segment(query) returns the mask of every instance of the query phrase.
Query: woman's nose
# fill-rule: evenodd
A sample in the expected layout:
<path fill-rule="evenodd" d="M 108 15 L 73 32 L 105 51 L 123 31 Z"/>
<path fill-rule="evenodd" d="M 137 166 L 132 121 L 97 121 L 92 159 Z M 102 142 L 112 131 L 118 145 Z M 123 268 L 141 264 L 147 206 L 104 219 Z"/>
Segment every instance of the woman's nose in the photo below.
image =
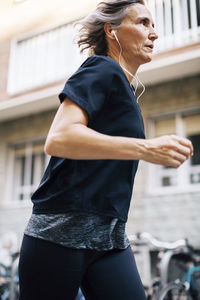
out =
<path fill-rule="evenodd" d="M 149 34 L 149 39 L 154 41 L 154 40 L 158 39 L 158 36 L 154 28 L 153 28 Z"/>

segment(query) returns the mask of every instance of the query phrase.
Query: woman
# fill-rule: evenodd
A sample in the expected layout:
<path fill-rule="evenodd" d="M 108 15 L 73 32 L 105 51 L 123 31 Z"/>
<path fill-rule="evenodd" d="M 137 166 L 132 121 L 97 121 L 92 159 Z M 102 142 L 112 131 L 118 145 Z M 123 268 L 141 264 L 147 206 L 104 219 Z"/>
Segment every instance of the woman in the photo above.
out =
<path fill-rule="evenodd" d="M 67 82 L 62 92 L 59 96 L 61 103 L 51 127 L 45 145 L 45 152 L 52 156 L 41 183 L 33 195 L 33 214 L 26 229 L 22 245 L 19 268 L 21 300 L 42 300 L 47 299 L 74 300 L 80 286 L 87 300 L 145 300 L 145 295 L 125 230 L 135 174 L 140 159 L 153 163 L 167 166 L 178 167 L 192 155 L 193 149 L 189 140 L 176 136 L 166 136 L 145 140 L 143 122 L 132 82 L 140 65 L 151 61 L 154 42 L 157 38 L 151 14 L 142 0 L 113 0 L 99 4 L 96 10 L 83 21 L 78 44 L 84 48 L 89 48 L 91 55 Z"/>

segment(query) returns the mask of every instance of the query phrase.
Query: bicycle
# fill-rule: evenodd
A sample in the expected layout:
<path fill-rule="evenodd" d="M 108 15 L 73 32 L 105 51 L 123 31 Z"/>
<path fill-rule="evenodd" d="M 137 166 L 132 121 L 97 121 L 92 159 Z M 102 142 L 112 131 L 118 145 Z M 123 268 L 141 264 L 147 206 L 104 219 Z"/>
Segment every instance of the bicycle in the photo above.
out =
<path fill-rule="evenodd" d="M 147 299 L 148 300 L 159 300 L 160 291 L 165 287 L 168 282 L 168 268 L 171 258 L 175 252 L 182 248 L 186 246 L 186 242 L 187 243 L 185 239 L 181 239 L 174 242 L 168 243 L 170 242 L 164 242 L 159 240 L 154 237 L 150 233 L 144 232 L 140 233 L 138 233 L 135 235 L 129 236 L 129 239 L 132 245 L 136 246 L 136 247 L 142 244 L 150 245 L 149 246 L 149 248 L 153 246 L 153 250 L 154 249 L 158 250 L 158 258 L 159 262 L 157 266 L 159 272 L 158 277 L 154 278 L 150 286 L 144 286 Z"/>
<path fill-rule="evenodd" d="M 163 300 L 173 299 L 196 300 L 200 300 L 200 256 L 188 242 L 186 239 L 186 246 L 172 256 L 171 263 L 168 265 L 170 270 L 170 265 L 176 267 L 176 276 L 179 275 L 179 280 L 172 280 L 174 275 L 171 275 L 175 273 L 169 271 L 168 279 L 170 282 L 164 286 L 160 293 L 160 299 Z"/>
<path fill-rule="evenodd" d="M 14 232 L 9 232 L 5 234 L 0 238 L 0 300 L 17 300 L 19 297 L 19 290 L 18 269 L 18 260 L 19 254 L 17 244 L 17 238 Z"/>
<path fill-rule="evenodd" d="M 158 296 L 158 300 L 193 300 L 193 299 L 187 289 L 187 286 L 178 279 L 173 282 L 171 282 L 164 287 L 163 288 L 160 292 Z"/>
<path fill-rule="evenodd" d="M 7 272 L 6 266 L 1 263 L 0 264 L 0 300 L 6 300 L 8 299 L 9 291 L 9 276 Z"/>
<path fill-rule="evenodd" d="M 134 236 L 130 236 L 129 238 L 134 245 L 140 245 L 145 243 L 153 246 L 154 248 L 159 250 L 158 256 L 159 260 L 158 266 L 159 276 L 154 279 L 149 287 L 145 287 L 146 295 L 148 300 L 200 300 L 200 257 L 191 245 L 190 246 L 187 239 L 182 239 L 172 243 L 168 243 L 160 241 L 155 238 L 150 234 L 146 232 L 142 232 L 144 233 L 139 233 Z"/>

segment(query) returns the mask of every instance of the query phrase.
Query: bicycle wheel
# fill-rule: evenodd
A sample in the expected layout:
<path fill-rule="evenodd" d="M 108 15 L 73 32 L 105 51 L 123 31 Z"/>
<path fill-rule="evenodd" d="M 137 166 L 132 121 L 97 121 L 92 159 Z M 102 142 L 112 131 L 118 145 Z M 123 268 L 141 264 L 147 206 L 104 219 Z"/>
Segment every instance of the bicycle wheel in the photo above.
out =
<path fill-rule="evenodd" d="M 160 291 L 159 295 L 158 300 L 193 300 L 193 299 L 189 293 L 190 292 L 186 291 L 185 286 L 181 283 L 177 283 L 173 282 L 168 284 Z"/>

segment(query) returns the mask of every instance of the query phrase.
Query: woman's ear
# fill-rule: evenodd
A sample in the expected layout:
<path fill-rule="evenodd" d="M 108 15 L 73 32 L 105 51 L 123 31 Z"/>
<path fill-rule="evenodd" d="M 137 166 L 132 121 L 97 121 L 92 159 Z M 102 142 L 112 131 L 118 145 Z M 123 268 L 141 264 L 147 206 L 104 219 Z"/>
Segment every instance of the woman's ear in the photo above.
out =
<path fill-rule="evenodd" d="M 107 38 L 112 39 L 112 40 L 115 39 L 113 32 L 113 31 L 112 27 L 110 23 L 105 23 L 104 26 L 104 30 Z"/>

